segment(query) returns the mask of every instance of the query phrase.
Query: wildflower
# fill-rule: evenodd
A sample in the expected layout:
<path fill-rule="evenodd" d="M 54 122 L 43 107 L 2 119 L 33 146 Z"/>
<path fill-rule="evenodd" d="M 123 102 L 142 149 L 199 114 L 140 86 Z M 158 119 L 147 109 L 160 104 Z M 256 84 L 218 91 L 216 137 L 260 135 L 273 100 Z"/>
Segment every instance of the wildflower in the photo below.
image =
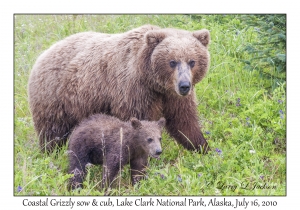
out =
<path fill-rule="evenodd" d="M 280 104 L 284 103 L 283 102 L 283 101 L 279 99 L 278 102 Z"/>
<path fill-rule="evenodd" d="M 254 30 L 259 32 L 260 30 L 260 28 L 254 27 Z"/>
<path fill-rule="evenodd" d="M 179 176 L 178 174 L 177 179 L 180 183 L 181 181 L 182 183 L 182 179 L 180 175 Z"/>
<path fill-rule="evenodd" d="M 249 120 L 251 119 L 248 117 L 246 119 L 246 123 L 249 127 L 250 124 Z"/>
<path fill-rule="evenodd" d="M 18 185 L 17 190 L 18 193 L 22 191 L 22 187 L 20 185 L 19 187 Z"/>
<path fill-rule="evenodd" d="M 162 174 L 160 174 L 160 177 L 163 179 L 165 179 L 165 176 Z"/>
<path fill-rule="evenodd" d="M 284 113 L 281 109 L 279 112 L 281 120 L 282 119 L 284 118 Z"/>
<path fill-rule="evenodd" d="M 201 172 L 200 174 L 199 172 L 197 176 L 200 178 L 202 176 Z"/>
<path fill-rule="evenodd" d="M 204 132 L 209 135 L 210 134 L 212 134 L 208 131 Z"/>
<path fill-rule="evenodd" d="M 236 106 L 241 106 L 240 102 L 240 98 L 238 98 L 237 101 Z"/>
<path fill-rule="evenodd" d="M 259 178 L 263 180 L 264 178 L 264 176 L 262 174 Z"/>
<path fill-rule="evenodd" d="M 251 154 L 255 154 L 257 152 L 254 150 L 249 150 L 250 155 Z"/>
<path fill-rule="evenodd" d="M 218 149 L 217 147 L 215 151 L 220 155 L 222 154 L 222 150 Z"/>

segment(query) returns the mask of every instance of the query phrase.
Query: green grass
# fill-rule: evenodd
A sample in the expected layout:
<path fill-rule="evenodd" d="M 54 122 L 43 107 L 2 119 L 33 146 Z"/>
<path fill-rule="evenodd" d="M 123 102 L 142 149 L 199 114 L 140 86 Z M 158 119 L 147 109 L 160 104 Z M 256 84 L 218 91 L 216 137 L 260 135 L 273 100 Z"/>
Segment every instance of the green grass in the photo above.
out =
<path fill-rule="evenodd" d="M 198 101 L 199 118 L 202 123 L 202 129 L 212 149 L 209 154 L 203 155 L 185 150 L 164 132 L 163 139 L 163 152 L 160 159 L 150 159 L 147 178 L 135 186 L 130 186 L 130 175 L 128 166 L 122 170 L 120 182 L 110 191 L 111 195 L 286 195 L 286 105 L 285 84 L 279 84 L 277 89 L 271 91 L 264 87 L 269 87 L 270 81 L 261 79 L 257 71 L 245 71 L 241 59 L 247 59 L 249 55 L 243 51 L 247 43 L 256 41 L 257 37 L 254 30 L 245 30 L 245 26 L 239 19 L 221 15 L 71 15 L 15 15 L 15 24 L 14 115 L 14 195 L 104 195 L 103 191 L 98 185 L 101 180 L 102 167 L 94 166 L 90 168 L 82 190 L 70 192 L 67 189 L 67 181 L 70 176 L 67 172 L 68 164 L 66 146 L 60 150 L 48 155 L 40 152 L 37 137 L 34 131 L 32 120 L 28 105 L 27 84 L 30 71 L 39 54 L 56 42 L 74 33 L 85 31 L 96 31 L 108 33 L 120 33 L 148 23 L 164 27 L 170 27 L 179 28 L 191 31 L 206 28 L 211 31 L 211 43 L 209 47 L 211 55 L 210 69 L 205 79 L 196 86 Z M 273 189 L 251 189 L 256 185 L 265 185 Z"/>

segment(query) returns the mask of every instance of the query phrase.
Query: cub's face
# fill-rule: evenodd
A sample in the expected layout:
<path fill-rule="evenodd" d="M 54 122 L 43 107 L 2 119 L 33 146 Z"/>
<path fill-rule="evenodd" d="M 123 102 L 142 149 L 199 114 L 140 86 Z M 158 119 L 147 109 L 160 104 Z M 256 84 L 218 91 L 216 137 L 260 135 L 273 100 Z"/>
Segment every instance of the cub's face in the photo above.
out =
<path fill-rule="evenodd" d="M 149 43 L 154 42 L 152 46 L 155 45 L 151 57 L 151 65 L 155 82 L 161 90 L 175 93 L 180 96 L 185 96 L 191 94 L 194 85 L 203 79 L 208 69 L 209 61 L 209 53 L 207 47 L 209 40 L 209 32 L 206 30 L 201 30 L 193 33 L 174 29 L 166 30 L 161 29 L 148 34 L 149 39 Z"/>
<path fill-rule="evenodd" d="M 162 152 L 161 142 L 161 138 L 162 130 L 165 124 L 165 120 L 166 119 L 162 118 L 158 121 L 150 121 L 152 122 L 146 121 L 139 121 L 135 118 L 132 118 L 131 121 L 133 128 L 136 129 L 139 135 L 138 142 L 139 146 L 151 156 L 151 157 L 158 158 Z"/>
<path fill-rule="evenodd" d="M 149 156 L 156 158 L 158 158 L 162 152 L 161 141 L 161 133 L 160 129 L 155 128 L 153 129 L 145 129 L 145 132 L 144 130 L 143 135 L 141 135 L 143 143 L 140 145 L 145 149 L 143 150 L 148 151 Z"/>

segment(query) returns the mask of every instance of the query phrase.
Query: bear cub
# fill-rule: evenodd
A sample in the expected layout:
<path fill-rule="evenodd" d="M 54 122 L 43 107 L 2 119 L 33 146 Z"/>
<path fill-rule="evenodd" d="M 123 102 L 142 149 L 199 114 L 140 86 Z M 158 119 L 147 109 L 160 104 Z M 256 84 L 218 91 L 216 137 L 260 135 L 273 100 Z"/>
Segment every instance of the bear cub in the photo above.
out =
<path fill-rule="evenodd" d="M 95 114 L 85 119 L 75 128 L 70 137 L 68 148 L 69 152 L 69 159 L 70 163 L 68 172 L 75 175 L 70 180 L 70 188 L 74 189 L 82 186 L 83 179 L 86 173 L 86 164 L 90 163 L 96 165 L 103 165 L 102 188 L 109 187 L 116 177 L 120 169 L 125 165 L 129 163 L 131 172 L 131 180 L 133 185 L 139 181 L 143 176 L 148 163 L 148 155 L 157 159 L 162 152 L 161 143 L 161 138 L 162 130 L 165 125 L 165 118 L 161 118 L 157 121 L 140 121 L 136 118 L 131 118 L 129 122 L 124 122 L 114 117 L 103 114 Z"/>

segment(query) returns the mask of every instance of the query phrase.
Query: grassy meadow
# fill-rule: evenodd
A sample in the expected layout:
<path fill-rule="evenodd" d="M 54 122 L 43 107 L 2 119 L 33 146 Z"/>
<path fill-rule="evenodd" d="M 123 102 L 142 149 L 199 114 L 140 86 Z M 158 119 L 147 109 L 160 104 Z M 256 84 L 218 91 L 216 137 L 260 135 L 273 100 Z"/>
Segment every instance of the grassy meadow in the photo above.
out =
<path fill-rule="evenodd" d="M 27 86 L 29 73 L 38 56 L 56 42 L 74 33 L 86 31 L 94 31 L 106 33 L 120 33 L 145 24 L 153 24 L 162 27 L 171 27 L 193 31 L 205 28 L 211 31 L 211 42 L 209 49 L 211 56 L 210 68 L 208 74 L 196 87 L 198 102 L 199 118 L 202 124 L 202 130 L 209 143 L 212 150 L 209 154 L 204 155 L 184 149 L 165 133 L 162 140 L 163 152 L 160 159 L 150 159 L 147 179 L 143 180 L 137 185 L 131 187 L 129 170 L 126 166 L 122 171 L 115 188 L 110 188 L 110 195 L 253 195 L 286 195 L 286 83 L 277 84 L 276 89 L 269 89 L 271 81 L 260 77 L 258 72 L 245 70 L 243 60 L 251 56 L 243 50 L 248 43 L 256 42 L 258 38 L 257 33 L 254 29 L 248 28 L 237 16 L 231 15 L 91 15 L 15 15 L 14 30 L 14 175 L 14 195 L 104 195 L 104 191 L 100 187 L 102 172 L 102 166 L 91 166 L 85 180 L 83 189 L 69 192 L 66 187 L 70 176 L 67 172 L 68 165 L 67 150 L 66 146 L 51 154 L 44 154 L 39 151 L 38 139 L 35 133 L 28 103 Z"/>

